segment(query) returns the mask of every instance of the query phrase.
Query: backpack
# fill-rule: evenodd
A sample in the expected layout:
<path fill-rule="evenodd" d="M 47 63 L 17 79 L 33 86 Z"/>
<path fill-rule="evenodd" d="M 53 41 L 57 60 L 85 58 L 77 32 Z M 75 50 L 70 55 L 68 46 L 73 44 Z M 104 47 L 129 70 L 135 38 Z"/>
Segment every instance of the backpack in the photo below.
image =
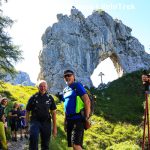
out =
<path fill-rule="evenodd" d="M 88 88 L 84 86 L 85 89 L 90 100 L 90 118 L 94 113 L 94 108 L 96 100 L 96 96 L 92 94 Z M 77 95 L 76 100 L 76 113 L 80 113 L 84 108 L 84 103 L 82 99 L 79 95 Z M 74 86 L 73 91 L 74 89 L 77 94 L 76 89 L 76 85 L 75 83 L 75 88 Z"/>
<path fill-rule="evenodd" d="M 96 96 L 94 94 L 93 95 L 89 89 L 85 88 L 87 93 L 90 100 L 90 110 L 91 110 L 90 115 L 91 117 L 94 113 L 94 109 L 96 101 Z"/>
<path fill-rule="evenodd" d="M 41 122 L 50 120 L 51 118 L 49 109 L 50 109 L 51 102 L 52 96 L 48 94 L 47 93 L 47 98 L 46 100 L 41 102 L 40 100 L 39 102 L 38 94 L 34 94 L 36 95 L 33 95 L 33 99 L 32 104 L 33 108 L 32 106 L 33 109 L 32 114 L 32 119 L 35 120 L 41 121 Z"/>

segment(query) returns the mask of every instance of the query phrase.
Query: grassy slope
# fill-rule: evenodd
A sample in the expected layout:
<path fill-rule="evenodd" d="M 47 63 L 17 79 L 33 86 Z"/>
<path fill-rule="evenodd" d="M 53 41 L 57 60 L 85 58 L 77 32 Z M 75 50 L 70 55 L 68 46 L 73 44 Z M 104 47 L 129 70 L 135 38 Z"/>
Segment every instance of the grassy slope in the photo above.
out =
<path fill-rule="evenodd" d="M 6 83 L 0 82 L 0 94 L 3 96 L 7 96 L 10 100 L 15 101 L 19 101 L 17 102 L 26 104 L 27 101 L 31 95 L 37 91 L 37 89 L 35 87 L 27 86 L 15 85 L 17 86 L 12 85 L 8 83 Z"/>
<path fill-rule="evenodd" d="M 142 138 L 142 132 L 141 125 L 143 114 L 144 114 L 143 109 L 144 97 L 143 88 L 141 84 L 141 72 L 137 72 L 130 74 L 126 75 L 121 78 L 117 80 L 112 82 L 107 89 L 99 91 L 94 90 L 93 92 L 97 95 L 97 98 L 95 116 L 91 119 L 95 121 L 93 125 L 92 131 L 91 135 L 95 133 L 99 133 L 98 134 L 90 138 L 95 140 L 96 144 L 99 140 L 99 144 L 97 144 L 97 148 L 100 149 L 114 149 L 114 150 L 118 149 L 122 150 L 129 149 L 140 149 L 140 142 Z"/>
<path fill-rule="evenodd" d="M 102 90 L 98 90 L 92 89 L 93 93 L 97 96 L 97 99 L 95 109 L 95 115 L 93 115 L 91 119 L 92 123 L 92 128 L 86 131 L 85 130 L 84 142 L 84 146 L 86 150 L 106 150 L 104 149 L 111 150 L 132 150 L 136 150 L 140 149 L 140 142 L 142 138 L 142 132 L 141 125 L 143 114 L 143 110 L 144 98 L 143 89 L 141 83 L 141 72 L 134 72 L 136 73 L 129 74 L 117 80 L 112 82 L 107 89 Z M 3 87 L 0 87 L 0 94 L 7 95 L 10 99 L 19 101 L 22 103 L 26 103 L 31 94 L 35 93 L 36 88 L 30 87 L 17 86 L 13 86 L 9 84 L 4 84 Z M 63 129 L 63 104 L 57 103 L 58 110 L 57 113 L 58 131 L 58 135 L 56 139 L 52 139 L 51 146 L 53 150 L 65 150 L 69 148 L 67 148 L 66 137 L 65 133 Z M 56 98 L 55 99 L 57 102 Z"/>
<path fill-rule="evenodd" d="M 34 87 L 27 86 L 25 87 L 26 86 L 17 85 L 15 86 L 8 83 L 5 83 L 0 81 L 0 95 L 2 96 L 6 96 L 10 101 L 8 106 L 6 110 L 6 112 L 7 114 L 10 109 L 11 109 L 14 102 L 17 102 L 21 104 L 22 102 L 22 104 L 26 104 L 27 102 L 27 101 L 31 95 L 37 91 L 38 90 Z"/>

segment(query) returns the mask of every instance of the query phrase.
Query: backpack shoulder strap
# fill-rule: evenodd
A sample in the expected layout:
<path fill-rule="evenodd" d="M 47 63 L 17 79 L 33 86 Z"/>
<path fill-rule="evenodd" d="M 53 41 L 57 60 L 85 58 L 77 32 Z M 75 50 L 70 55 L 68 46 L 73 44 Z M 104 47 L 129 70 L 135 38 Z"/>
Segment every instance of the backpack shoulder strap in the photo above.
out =
<path fill-rule="evenodd" d="M 49 101 L 53 100 L 53 96 L 51 94 L 47 93 L 47 96 Z"/>
<path fill-rule="evenodd" d="M 47 95 L 49 99 L 53 99 L 52 95 L 48 93 L 47 94 Z"/>
<path fill-rule="evenodd" d="M 77 86 L 78 82 L 75 82 L 72 89 L 76 92 L 77 96 L 79 96 L 77 90 Z"/>
<path fill-rule="evenodd" d="M 38 93 L 34 93 L 36 94 L 32 95 L 31 100 L 31 104 L 33 105 L 37 103 L 38 103 L 38 99 L 37 96 L 38 98 Z"/>
<path fill-rule="evenodd" d="M 77 93 L 77 86 L 78 82 L 75 82 L 73 89 L 76 93 L 76 112 L 77 114 L 82 112 L 80 111 L 84 109 L 84 102 L 80 95 Z"/>
<path fill-rule="evenodd" d="M 77 96 L 82 97 L 78 94 L 77 88 L 77 84 L 79 84 L 83 86 L 84 87 L 82 84 L 83 83 L 77 82 L 75 82 L 73 88 L 72 89 L 76 92 Z M 85 88 L 85 90 L 86 90 L 86 89 Z M 87 91 L 86 92 L 87 94 Z M 82 99 L 83 98 L 81 98 L 81 99 Z"/>

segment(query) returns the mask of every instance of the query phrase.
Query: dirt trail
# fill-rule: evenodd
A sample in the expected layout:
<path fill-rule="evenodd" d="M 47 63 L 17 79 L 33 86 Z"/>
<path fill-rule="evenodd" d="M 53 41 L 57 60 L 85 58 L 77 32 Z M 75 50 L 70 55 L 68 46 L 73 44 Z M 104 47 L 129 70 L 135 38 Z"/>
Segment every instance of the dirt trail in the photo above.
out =
<path fill-rule="evenodd" d="M 8 149 L 11 150 L 28 150 L 28 140 L 24 138 L 23 140 L 18 139 L 18 141 L 17 142 L 13 141 L 8 141 Z"/>

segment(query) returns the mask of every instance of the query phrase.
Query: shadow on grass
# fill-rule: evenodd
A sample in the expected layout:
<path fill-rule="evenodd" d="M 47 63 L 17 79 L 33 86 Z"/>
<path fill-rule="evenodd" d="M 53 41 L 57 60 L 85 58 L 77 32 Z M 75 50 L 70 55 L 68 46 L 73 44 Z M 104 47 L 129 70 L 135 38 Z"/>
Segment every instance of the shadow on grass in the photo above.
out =
<path fill-rule="evenodd" d="M 58 126 L 58 130 L 57 128 L 58 132 L 56 133 L 58 133 L 56 138 L 55 139 L 53 138 L 51 139 L 50 148 L 50 149 L 55 150 L 67 150 L 67 144 L 66 135 L 64 131 Z"/>

